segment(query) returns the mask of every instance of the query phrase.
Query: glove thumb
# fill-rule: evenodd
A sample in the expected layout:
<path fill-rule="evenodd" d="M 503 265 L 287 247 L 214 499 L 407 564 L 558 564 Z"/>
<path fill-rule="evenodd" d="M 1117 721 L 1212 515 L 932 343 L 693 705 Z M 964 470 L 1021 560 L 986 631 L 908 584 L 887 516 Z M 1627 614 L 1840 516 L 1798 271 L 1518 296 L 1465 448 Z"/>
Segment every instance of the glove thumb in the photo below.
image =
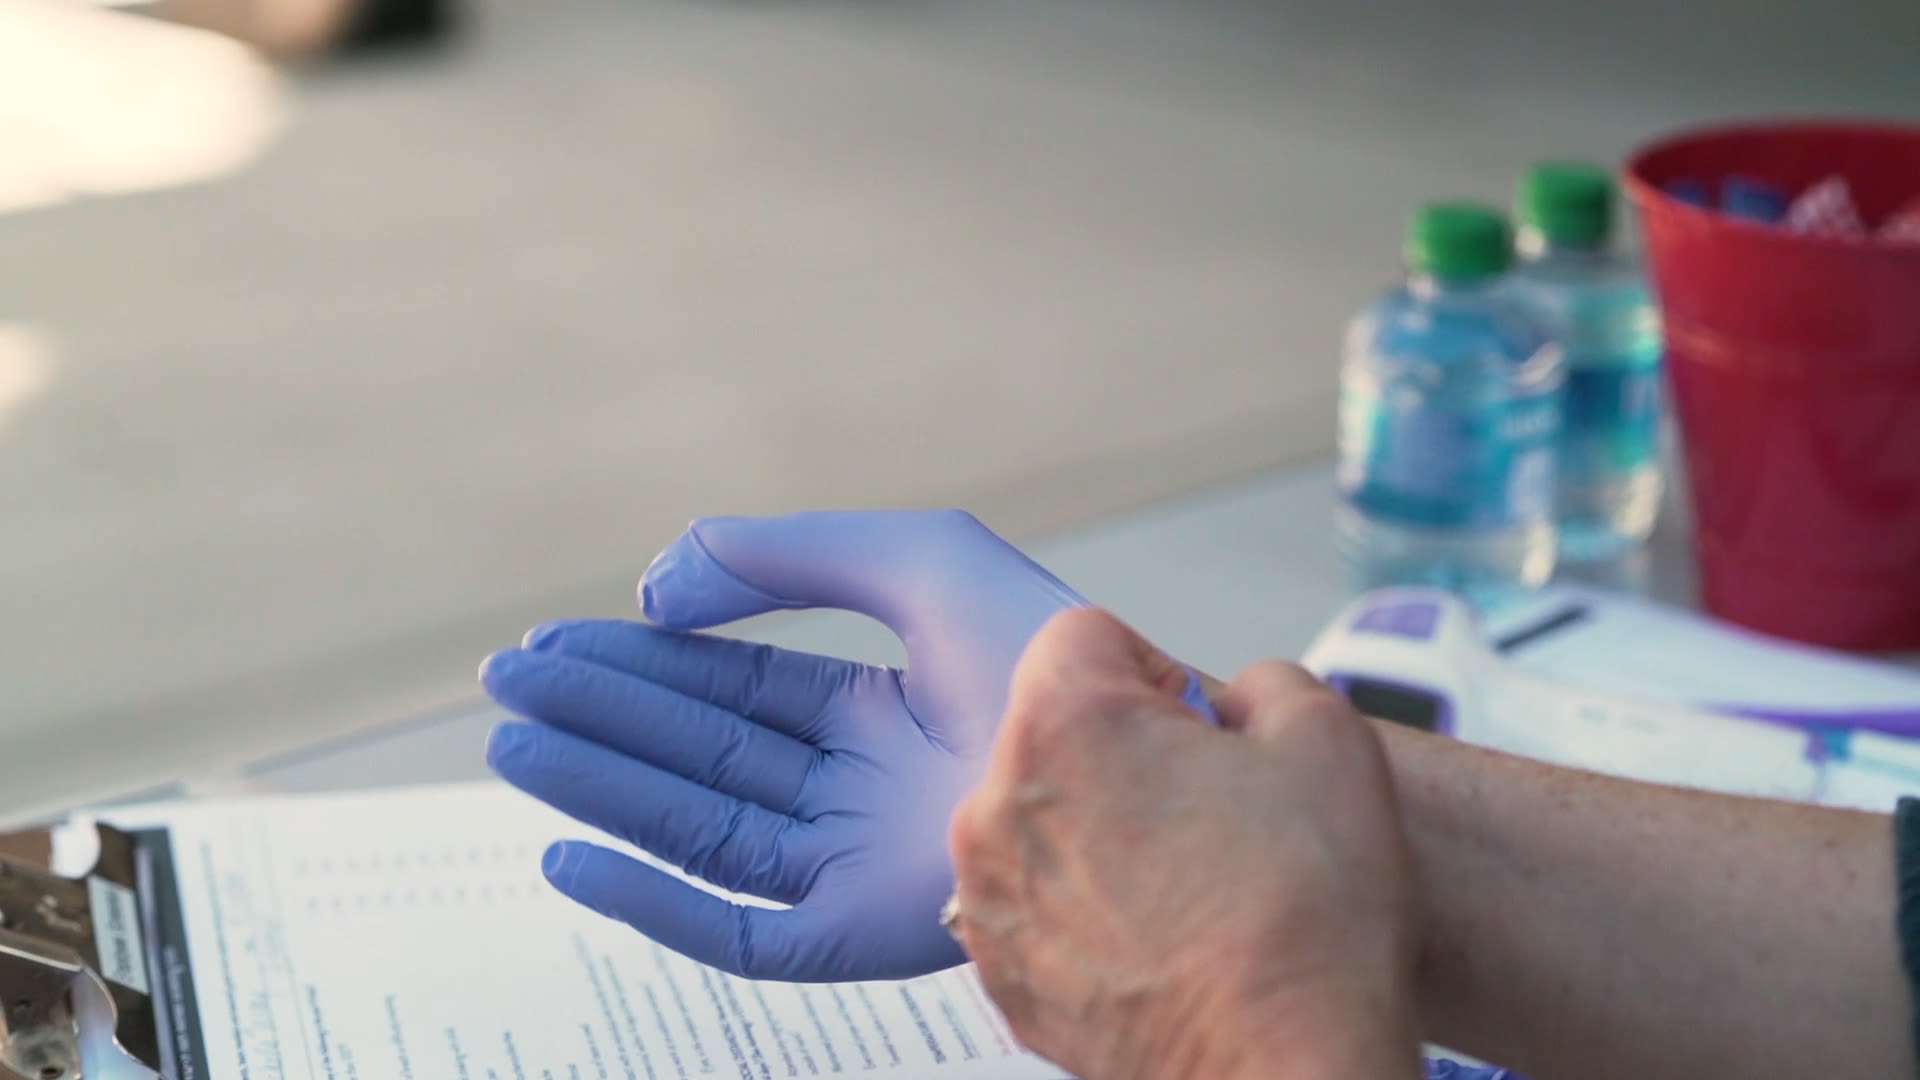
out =
<path fill-rule="evenodd" d="M 835 608 L 873 617 L 906 638 L 919 614 L 961 615 L 955 604 L 971 592 L 979 615 L 1007 599 L 1000 591 L 1012 584 L 1030 593 L 1050 611 L 1088 603 L 963 511 L 822 511 L 771 517 L 714 517 L 699 519 L 656 557 L 644 574 L 639 588 L 641 608 L 650 621 L 669 629 L 702 629 L 777 610 Z"/>

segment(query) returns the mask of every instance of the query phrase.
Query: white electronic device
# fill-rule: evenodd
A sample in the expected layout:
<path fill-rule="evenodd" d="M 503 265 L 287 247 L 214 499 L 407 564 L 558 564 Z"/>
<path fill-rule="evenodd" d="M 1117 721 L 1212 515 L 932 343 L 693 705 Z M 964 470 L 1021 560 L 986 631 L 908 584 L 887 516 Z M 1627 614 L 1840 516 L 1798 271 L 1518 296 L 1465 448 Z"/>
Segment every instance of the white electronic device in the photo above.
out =
<path fill-rule="evenodd" d="M 1778 705 L 1763 701 L 1705 704 L 1617 689 L 1632 679 L 1612 678 L 1607 690 L 1528 670 L 1498 651 L 1470 607 L 1452 594 L 1432 589 L 1388 589 L 1367 594 L 1350 605 L 1312 644 L 1302 662 L 1370 715 L 1540 760 L 1652 782 L 1742 794 L 1887 810 L 1904 794 L 1920 788 L 1920 676 L 1899 675 L 1894 687 L 1910 687 L 1912 705 L 1809 707 L 1801 700 Z M 1716 662 L 1724 665 L 1728 650 L 1746 647 L 1757 664 L 1772 647 L 1732 633 L 1705 638 L 1675 634 L 1667 645 L 1681 653 L 1666 660 L 1684 668 L 1687 649 L 1717 649 Z M 1853 658 L 1834 658 L 1832 664 L 1860 664 Z M 1647 640 L 1647 649 L 1662 649 L 1662 641 Z"/>

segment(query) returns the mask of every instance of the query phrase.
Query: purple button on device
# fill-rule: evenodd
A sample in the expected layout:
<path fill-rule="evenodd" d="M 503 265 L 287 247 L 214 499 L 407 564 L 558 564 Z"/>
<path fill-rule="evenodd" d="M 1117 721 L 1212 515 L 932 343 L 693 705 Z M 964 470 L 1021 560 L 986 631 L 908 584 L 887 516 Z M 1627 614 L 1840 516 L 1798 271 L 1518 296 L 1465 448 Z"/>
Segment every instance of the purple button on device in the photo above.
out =
<path fill-rule="evenodd" d="M 1357 633 L 1371 633 L 1402 637 L 1414 640 L 1426 640 L 1432 636 L 1440 617 L 1440 606 L 1434 601 L 1402 601 L 1377 604 L 1363 611 L 1350 628 Z"/>

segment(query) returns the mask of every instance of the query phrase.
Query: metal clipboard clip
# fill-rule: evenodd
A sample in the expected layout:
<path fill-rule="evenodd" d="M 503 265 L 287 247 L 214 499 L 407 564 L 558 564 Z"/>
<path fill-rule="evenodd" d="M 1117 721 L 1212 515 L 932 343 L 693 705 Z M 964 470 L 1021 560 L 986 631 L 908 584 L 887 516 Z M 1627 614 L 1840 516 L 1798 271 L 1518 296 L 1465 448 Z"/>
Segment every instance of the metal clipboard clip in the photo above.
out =
<path fill-rule="evenodd" d="M 144 934 L 137 843 L 129 834 L 94 822 L 0 834 L 0 1080 L 114 1080 L 160 1076 L 160 1035 Z M 56 873 L 61 842 L 83 828 L 86 848 L 95 854 L 89 870 L 75 878 Z"/>

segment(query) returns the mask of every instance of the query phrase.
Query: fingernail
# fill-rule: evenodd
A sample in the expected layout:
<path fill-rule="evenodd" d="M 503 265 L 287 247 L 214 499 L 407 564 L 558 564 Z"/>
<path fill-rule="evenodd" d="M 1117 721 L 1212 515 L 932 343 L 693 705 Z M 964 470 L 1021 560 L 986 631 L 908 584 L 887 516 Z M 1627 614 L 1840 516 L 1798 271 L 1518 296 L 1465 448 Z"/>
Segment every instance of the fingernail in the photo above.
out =
<path fill-rule="evenodd" d="M 558 888 L 566 888 L 570 882 L 571 874 L 568 868 L 570 845 L 563 841 L 551 844 L 545 851 L 542 861 L 542 871 L 547 880 Z"/>
<path fill-rule="evenodd" d="M 485 755 L 489 767 L 497 770 L 517 756 L 532 734 L 528 725 L 515 722 L 498 724 L 489 734 Z"/>
<path fill-rule="evenodd" d="M 502 681 L 512 676 L 517 668 L 523 650 L 517 649 L 505 649 L 491 654 L 481 663 L 478 674 L 480 681 L 490 692 L 494 692 Z"/>
<path fill-rule="evenodd" d="M 709 518 L 698 521 L 658 555 L 645 571 L 639 586 L 639 598 L 643 614 L 652 622 L 666 629 L 690 629 L 727 623 L 777 607 L 795 605 L 763 593 L 744 582 L 714 556 L 707 546 L 707 538 L 725 538 L 731 530 L 751 526 L 748 518 Z"/>

